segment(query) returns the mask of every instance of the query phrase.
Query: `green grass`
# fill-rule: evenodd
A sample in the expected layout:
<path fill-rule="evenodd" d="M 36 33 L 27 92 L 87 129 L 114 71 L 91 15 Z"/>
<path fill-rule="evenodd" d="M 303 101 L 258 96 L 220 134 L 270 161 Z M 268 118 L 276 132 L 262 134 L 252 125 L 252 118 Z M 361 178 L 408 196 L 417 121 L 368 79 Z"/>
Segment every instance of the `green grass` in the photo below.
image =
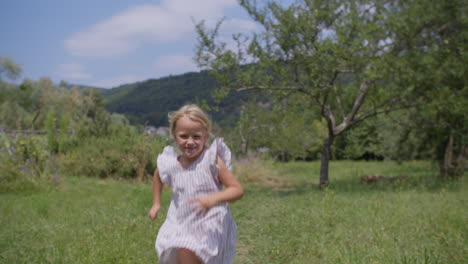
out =
<path fill-rule="evenodd" d="M 331 162 L 329 189 L 323 191 L 316 187 L 319 163 L 291 163 L 274 165 L 285 185 L 245 185 L 245 197 L 230 207 L 238 225 L 238 243 L 236 263 L 433 263 L 468 263 L 468 221 L 466 177 L 456 181 L 439 181 L 435 176 L 435 169 L 424 162 L 412 162 L 401 165 L 383 162 L 342 162 Z M 171 193 L 166 190 L 163 195 L 163 208 L 157 221 L 152 222 L 145 216 L 151 203 L 151 187 L 147 184 L 135 184 L 111 180 L 101 180 L 89 178 L 65 178 L 60 190 L 22 194 L 0 194 L 0 263 L 157 263 L 154 242 L 158 229 L 164 220 Z M 405 181 L 372 185 L 361 185 L 358 178 L 363 174 L 378 174 L 393 176 L 404 174 L 410 176 Z"/>

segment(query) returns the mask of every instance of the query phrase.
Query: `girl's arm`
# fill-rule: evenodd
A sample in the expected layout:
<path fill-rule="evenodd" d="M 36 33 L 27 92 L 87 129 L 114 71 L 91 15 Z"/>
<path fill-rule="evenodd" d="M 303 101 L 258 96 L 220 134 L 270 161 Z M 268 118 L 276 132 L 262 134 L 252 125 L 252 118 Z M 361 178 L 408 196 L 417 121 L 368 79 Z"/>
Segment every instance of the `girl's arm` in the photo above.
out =
<path fill-rule="evenodd" d="M 218 176 L 221 183 L 225 186 L 224 190 L 209 195 L 196 198 L 192 201 L 198 202 L 202 209 L 209 209 L 214 206 L 221 203 L 226 202 L 233 202 L 242 198 L 243 194 L 243 189 L 241 185 L 236 178 L 232 173 L 226 166 L 222 160 L 218 155 L 217 159 L 217 163 L 219 167 L 219 174 Z"/>
<path fill-rule="evenodd" d="M 153 204 L 151 208 L 148 213 L 148 217 L 152 220 L 156 219 L 157 216 L 160 209 L 160 198 L 162 190 L 163 185 L 160 178 L 158 169 L 156 169 L 153 176 Z"/>

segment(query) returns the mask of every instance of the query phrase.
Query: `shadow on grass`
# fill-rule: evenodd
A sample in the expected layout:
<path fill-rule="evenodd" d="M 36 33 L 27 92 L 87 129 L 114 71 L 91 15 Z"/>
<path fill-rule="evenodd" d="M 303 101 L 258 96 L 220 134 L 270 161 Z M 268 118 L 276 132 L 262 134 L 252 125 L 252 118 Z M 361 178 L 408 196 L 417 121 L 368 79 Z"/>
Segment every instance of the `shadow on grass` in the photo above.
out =
<path fill-rule="evenodd" d="M 328 189 L 338 192 L 356 192 L 360 193 L 365 192 L 387 192 L 410 191 L 433 192 L 442 190 L 451 191 L 460 191 L 464 183 L 464 178 L 454 179 L 443 179 L 435 175 L 430 175 L 428 176 L 410 176 L 406 178 L 393 181 L 381 181 L 369 184 L 361 183 L 359 179 L 339 179 L 334 181 L 329 185 Z"/>
<path fill-rule="evenodd" d="M 332 191 L 338 193 L 364 193 L 387 192 L 415 191 L 426 192 L 436 192 L 442 190 L 456 192 L 462 190 L 465 179 L 464 178 L 454 179 L 444 179 L 434 176 L 428 176 L 426 177 L 409 177 L 405 179 L 393 181 L 394 182 L 385 181 L 369 184 L 364 184 L 360 183 L 359 179 L 340 179 L 332 180 L 328 187 L 325 189 L 319 188 L 318 182 L 301 182 L 284 185 L 277 185 L 273 186 L 267 185 L 249 185 L 246 190 L 250 192 L 256 193 L 260 192 L 268 196 L 280 197 L 300 195 L 311 193 L 320 193 L 326 190 Z"/>

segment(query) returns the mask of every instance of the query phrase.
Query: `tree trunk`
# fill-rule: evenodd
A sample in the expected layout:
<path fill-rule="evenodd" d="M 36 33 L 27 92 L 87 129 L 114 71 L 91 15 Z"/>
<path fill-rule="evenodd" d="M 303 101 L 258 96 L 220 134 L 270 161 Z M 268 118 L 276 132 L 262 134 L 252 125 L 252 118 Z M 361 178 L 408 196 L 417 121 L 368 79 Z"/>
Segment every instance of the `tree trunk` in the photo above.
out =
<path fill-rule="evenodd" d="M 328 183 L 328 175 L 329 163 L 331 156 L 331 144 L 332 146 L 334 140 L 334 136 L 332 134 L 328 134 L 330 135 L 324 140 L 323 147 L 321 155 L 321 159 L 320 178 L 320 182 L 319 187 L 322 188 L 327 187 Z"/>
<path fill-rule="evenodd" d="M 244 157 L 247 153 L 248 147 L 248 140 L 242 137 L 241 140 L 241 152 L 243 156 L 244 154 Z"/>
<path fill-rule="evenodd" d="M 448 178 L 446 177 L 451 177 L 453 173 L 452 157 L 453 149 L 454 137 L 450 130 L 450 132 L 449 139 L 445 149 L 443 164 L 443 177 Z"/>

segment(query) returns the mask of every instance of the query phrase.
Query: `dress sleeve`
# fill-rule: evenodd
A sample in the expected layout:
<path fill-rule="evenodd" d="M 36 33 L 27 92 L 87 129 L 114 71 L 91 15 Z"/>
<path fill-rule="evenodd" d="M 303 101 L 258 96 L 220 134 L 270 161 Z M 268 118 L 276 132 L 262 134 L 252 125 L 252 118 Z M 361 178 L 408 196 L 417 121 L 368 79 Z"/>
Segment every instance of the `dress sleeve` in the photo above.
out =
<path fill-rule="evenodd" d="M 231 152 L 227 145 L 224 143 L 223 138 L 216 138 L 212 143 L 208 150 L 208 153 L 206 153 L 210 156 L 208 157 L 210 164 L 210 168 L 213 176 L 216 182 L 219 183 L 218 173 L 219 169 L 218 165 L 217 164 L 217 156 L 219 156 L 223 161 L 226 165 L 226 167 L 230 170 L 232 170 L 231 153 Z"/>
<path fill-rule="evenodd" d="M 173 146 L 166 146 L 161 154 L 158 155 L 157 160 L 157 167 L 159 171 L 159 175 L 162 183 L 171 186 L 171 175 L 170 173 L 171 169 L 171 165 L 173 161 L 177 159 L 177 154 Z"/>
<path fill-rule="evenodd" d="M 226 165 L 227 168 L 231 171 L 232 171 L 231 152 L 229 148 L 224 142 L 223 138 L 216 138 L 215 140 L 217 149 L 217 153 Z"/>

